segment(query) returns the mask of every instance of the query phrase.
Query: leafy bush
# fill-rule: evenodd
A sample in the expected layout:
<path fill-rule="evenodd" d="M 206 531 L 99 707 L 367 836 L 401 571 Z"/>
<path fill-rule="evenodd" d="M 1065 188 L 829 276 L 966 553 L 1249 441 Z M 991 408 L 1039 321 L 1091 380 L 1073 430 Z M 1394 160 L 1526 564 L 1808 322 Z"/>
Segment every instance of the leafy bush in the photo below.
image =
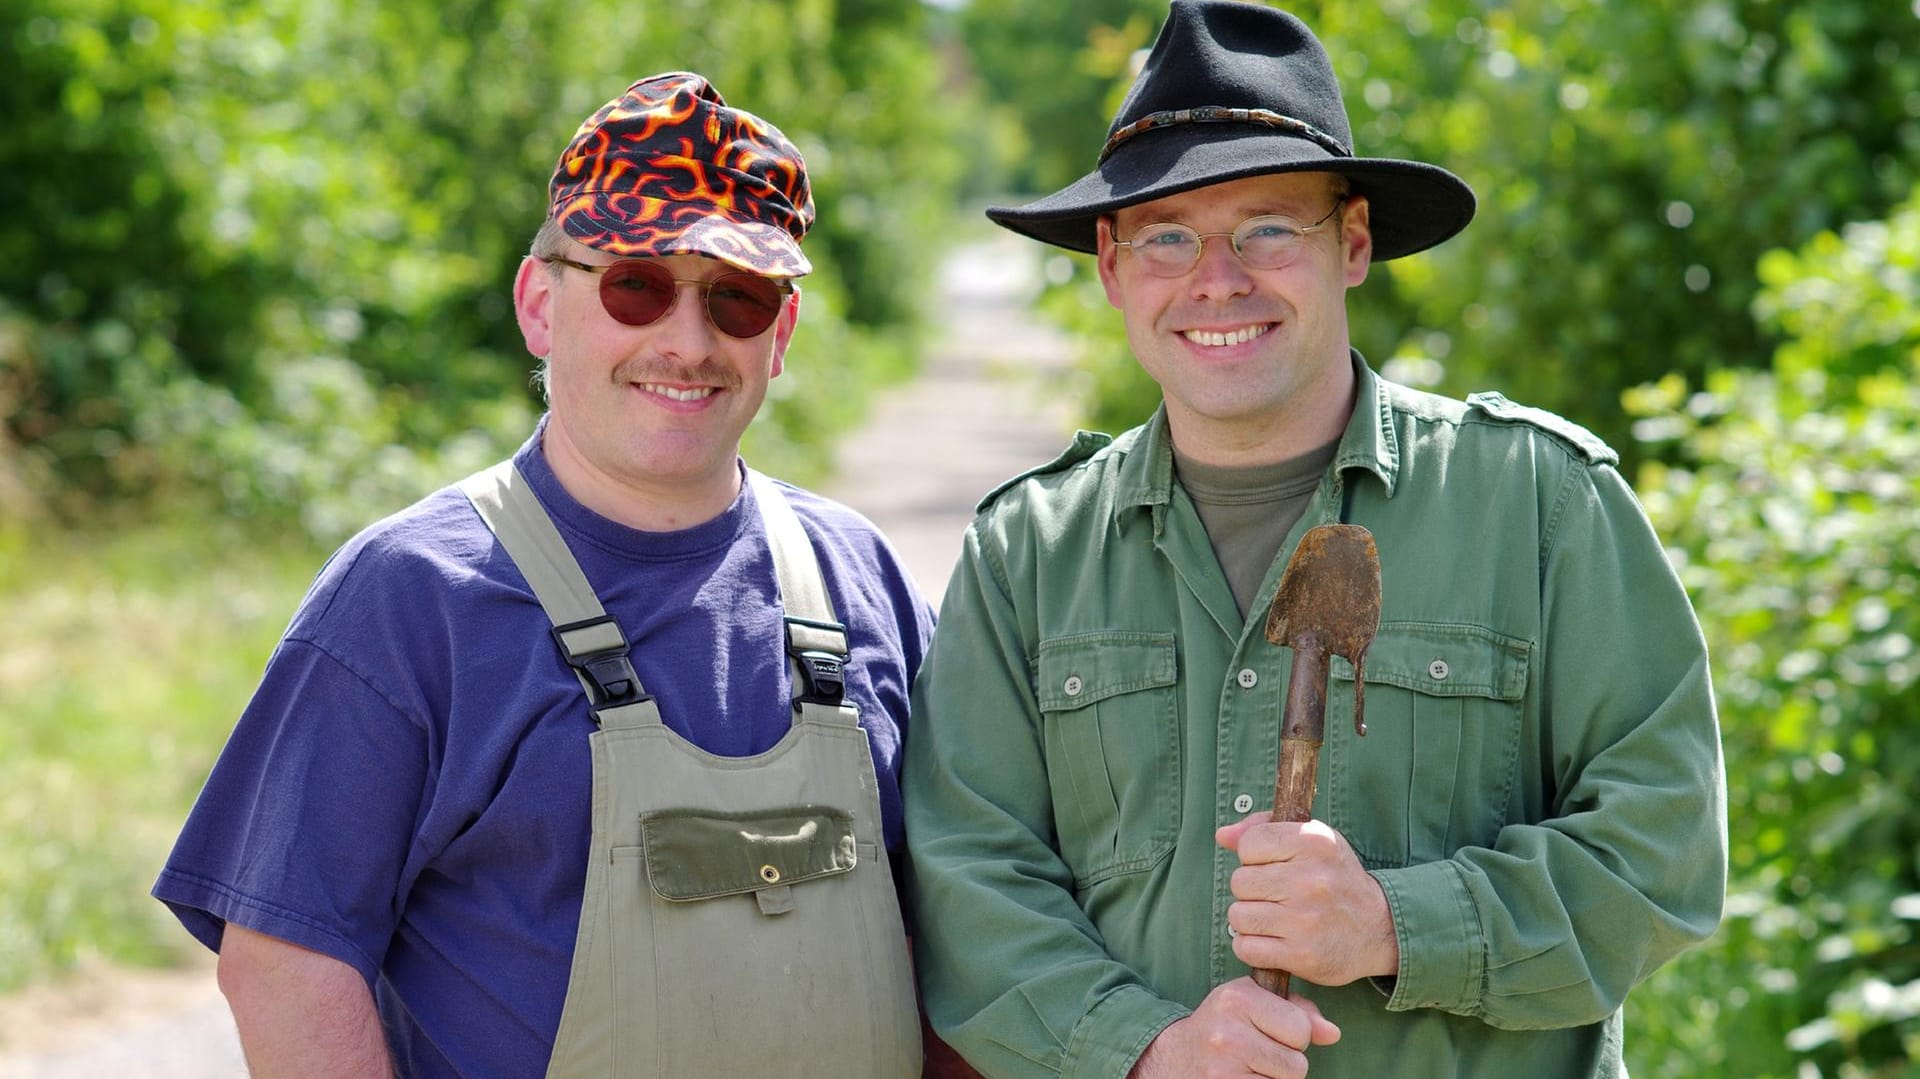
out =
<path fill-rule="evenodd" d="M 1721 372 L 1694 394 L 1675 376 L 1629 395 L 1640 433 L 1675 454 L 1679 464 L 1646 466 L 1638 485 L 1693 594 L 1711 646 L 1729 774 L 1732 880 L 1725 924 L 1716 939 L 1635 993 L 1629 1045 L 1637 1075 L 1862 1076 L 1906 1074 L 1920 1054 L 1920 822 L 1911 805 L 1920 783 L 1920 526 L 1920 205 L 1920 190 L 1888 220 L 1818 235 L 1799 252 L 1775 251 L 1762 259 L 1756 313 L 1783 341 L 1770 372 Z"/>

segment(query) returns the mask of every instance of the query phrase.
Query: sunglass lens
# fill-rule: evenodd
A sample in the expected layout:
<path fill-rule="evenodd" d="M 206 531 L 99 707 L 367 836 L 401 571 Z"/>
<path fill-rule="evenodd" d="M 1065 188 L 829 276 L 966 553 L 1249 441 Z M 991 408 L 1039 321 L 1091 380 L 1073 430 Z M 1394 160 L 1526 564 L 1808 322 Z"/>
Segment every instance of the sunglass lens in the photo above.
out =
<path fill-rule="evenodd" d="M 773 281 L 753 274 L 728 274 L 715 279 L 708 290 L 707 303 L 709 315 L 716 328 L 734 337 L 751 338 L 763 333 L 774 321 L 780 310 L 783 293 Z"/>
<path fill-rule="evenodd" d="M 657 263 L 631 260 L 614 263 L 601 274 L 600 294 L 603 305 L 611 316 L 622 323 L 638 326 L 650 324 L 664 316 L 673 304 L 676 286 L 671 273 Z"/>

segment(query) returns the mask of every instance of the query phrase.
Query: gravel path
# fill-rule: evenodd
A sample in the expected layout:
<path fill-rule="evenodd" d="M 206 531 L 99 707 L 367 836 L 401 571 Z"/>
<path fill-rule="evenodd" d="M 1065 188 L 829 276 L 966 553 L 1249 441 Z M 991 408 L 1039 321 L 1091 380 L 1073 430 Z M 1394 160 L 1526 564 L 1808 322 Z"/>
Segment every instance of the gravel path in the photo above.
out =
<path fill-rule="evenodd" d="M 838 450 L 838 477 L 823 490 L 867 515 L 892 538 L 919 584 L 937 604 L 975 502 L 999 482 L 1060 452 L 1072 432 L 1063 380 L 1070 352 L 1063 341 L 1034 322 L 1026 307 L 1038 283 L 1035 245 L 1006 235 L 956 252 L 941 276 L 939 317 L 947 326 L 919 378 L 885 393 L 875 404 L 869 425 L 848 438 Z M 243 1079 L 246 1073 L 231 1019 L 214 983 L 210 955 L 179 971 L 87 969 L 58 984 L 0 998 L 0 1079 Z"/>

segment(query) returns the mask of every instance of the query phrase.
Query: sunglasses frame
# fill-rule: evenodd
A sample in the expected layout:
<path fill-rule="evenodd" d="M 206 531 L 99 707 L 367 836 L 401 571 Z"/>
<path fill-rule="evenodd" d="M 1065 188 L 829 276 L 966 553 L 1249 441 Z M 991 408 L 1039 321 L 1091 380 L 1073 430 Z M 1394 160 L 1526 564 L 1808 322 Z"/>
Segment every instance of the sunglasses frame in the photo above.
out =
<path fill-rule="evenodd" d="M 610 317 L 624 325 L 641 326 L 651 325 L 665 319 L 677 305 L 681 285 L 693 285 L 701 290 L 703 311 L 710 325 L 724 335 L 740 340 L 748 340 L 761 336 L 777 322 L 780 312 L 778 304 L 766 323 L 753 333 L 741 334 L 728 329 L 716 318 L 712 305 L 712 291 L 714 286 L 731 278 L 747 278 L 770 285 L 783 299 L 793 294 L 795 287 L 791 280 L 774 278 L 745 271 L 733 270 L 707 280 L 676 278 L 663 266 L 645 259 L 621 259 L 605 264 L 588 264 L 561 256 L 540 256 L 540 261 L 575 268 L 599 278 L 598 294 L 603 308 Z M 668 303 L 655 318 L 644 322 L 632 322 L 620 316 L 607 298 L 608 278 L 606 271 L 629 264 L 644 266 L 647 274 L 663 274 L 672 287 Z"/>

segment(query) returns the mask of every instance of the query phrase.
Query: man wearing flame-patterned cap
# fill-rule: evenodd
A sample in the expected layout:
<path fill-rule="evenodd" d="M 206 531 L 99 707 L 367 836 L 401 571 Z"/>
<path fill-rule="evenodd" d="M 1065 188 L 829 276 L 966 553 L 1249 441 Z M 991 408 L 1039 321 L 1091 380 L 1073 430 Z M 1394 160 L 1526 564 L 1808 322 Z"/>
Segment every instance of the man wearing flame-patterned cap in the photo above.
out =
<path fill-rule="evenodd" d="M 639 81 L 584 122 L 551 179 L 548 215 L 514 281 L 515 310 L 551 408 L 513 458 L 440 491 L 353 538 L 324 568 L 269 664 L 154 890 L 193 934 L 214 950 L 250 1065 L 258 1075 L 559 1076 L 913 1076 L 921 1070 L 918 1026 L 890 860 L 902 837 L 897 773 L 910 688 L 933 618 L 889 544 L 857 513 L 745 467 L 738 442 L 784 362 L 809 264 L 799 245 L 815 215 L 802 157 L 773 125 L 728 105 L 701 76 L 673 72 Z"/>

